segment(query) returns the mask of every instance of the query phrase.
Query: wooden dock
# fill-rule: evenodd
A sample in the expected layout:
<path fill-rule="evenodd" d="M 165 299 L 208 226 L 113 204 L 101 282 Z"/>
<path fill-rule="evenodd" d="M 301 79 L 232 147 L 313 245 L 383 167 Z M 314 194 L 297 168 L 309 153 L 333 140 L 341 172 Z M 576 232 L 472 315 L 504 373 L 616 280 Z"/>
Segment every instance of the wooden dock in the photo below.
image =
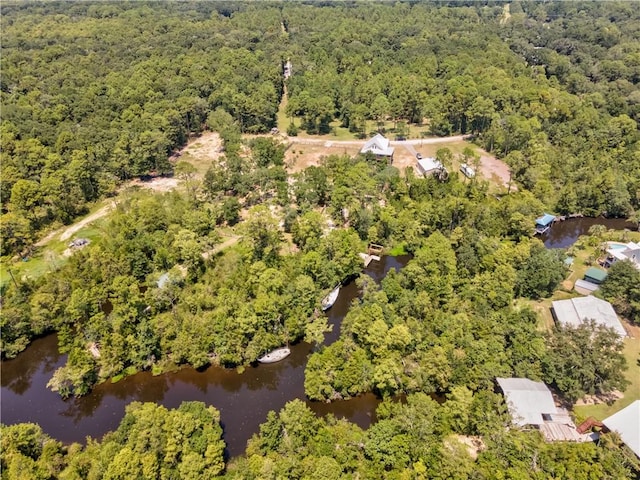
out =
<path fill-rule="evenodd" d="M 365 268 L 368 267 L 371 262 L 371 261 L 375 260 L 376 261 L 380 261 L 380 257 L 376 255 L 371 255 L 366 253 L 360 252 L 362 253 L 358 253 L 363 260 Z"/>

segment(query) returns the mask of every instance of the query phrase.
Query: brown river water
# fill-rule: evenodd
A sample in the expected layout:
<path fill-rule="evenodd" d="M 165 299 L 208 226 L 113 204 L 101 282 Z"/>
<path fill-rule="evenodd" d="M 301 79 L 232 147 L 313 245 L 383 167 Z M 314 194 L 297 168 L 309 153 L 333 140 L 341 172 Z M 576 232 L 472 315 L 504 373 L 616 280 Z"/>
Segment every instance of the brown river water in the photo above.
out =
<path fill-rule="evenodd" d="M 106 382 L 97 386 L 87 396 L 62 400 L 59 395 L 47 389 L 46 385 L 56 368 L 64 364 L 67 356 L 57 353 L 57 336 L 53 334 L 36 340 L 15 359 L 2 362 L 1 378 L 0 419 L 5 425 L 26 422 L 37 422 L 47 434 L 64 442 L 84 442 L 86 437 L 100 438 L 108 431 L 116 429 L 124 414 L 125 406 L 133 401 L 154 402 L 172 409 L 184 401 L 202 401 L 220 410 L 228 456 L 234 457 L 243 453 L 248 439 L 257 432 L 271 410 L 279 411 L 288 401 L 302 398 L 317 415 L 333 414 L 337 417 L 346 418 L 366 429 L 375 420 L 375 410 L 380 401 L 374 394 L 366 394 L 350 400 L 327 403 L 307 401 L 304 392 L 304 371 L 312 345 L 302 342 L 291 347 L 291 355 L 279 363 L 248 367 L 240 374 L 234 369 L 212 367 L 200 372 L 187 366 L 176 372 L 155 376 L 148 372 L 139 373 L 115 383 Z M 334 331 L 326 335 L 326 344 L 333 343 L 339 336 L 341 323 L 358 291 L 354 281 L 342 287 L 335 305 L 326 313 Z M 380 262 L 372 262 L 365 272 L 379 282 L 391 268 L 399 269 L 407 263 L 410 257 L 383 257 Z"/>
<path fill-rule="evenodd" d="M 596 218 L 586 217 L 582 218 L 574 218 L 565 220 L 565 221 L 553 224 L 549 231 L 542 235 L 540 238 L 544 243 L 547 248 L 566 248 L 572 245 L 577 240 L 579 236 L 588 234 L 589 228 L 594 225 L 605 225 L 608 229 L 619 230 L 627 229 L 634 230 L 638 228 L 624 219 L 609 219 L 601 217 Z"/>
<path fill-rule="evenodd" d="M 50 335 L 36 340 L 15 359 L 2 362 L 1 373 L 0 421 L 5 424 L 24 422 L 36 422 L 51 436 L 64 442 L 83 442 L 87 436 L 100 439 L 105 432 L 116 429 L 124 414 L 125 406 L 133 401 L 154 402 L 172 409 L 184 401 L 202 401 L 220 409 L 228 455 L 232 457 L 243 454 L 248 439 L 257 432 L 270 410 L 279 411 L 289 400 L 304 399 L 311 409 L 319 415 L 331 414 L 351 421 L 365 428 L 375 421 L 375 410 L 380 401 L 374 394 L 367 394 L 350 400 L 327 403 L 309 402 L 304 395 L 304 370 L 312 346 L 303 342 L 293 346 L 291 355 L 279 363 L 248 367 L 240 374 L 236 370 L 212 367 L 200 372 L 188 367 L 175 372 L 157 376 L 145 372 L 134 375 L 114 384 L 107 382 L 95 387 L 91 393 L 83 397 L 64 400 L 45 386 L 55 370 L 65 362 L 66 357 L 57 352 L 57 335 Z M 614 229 L 634 228 L 623 220 L 609 219 L 577 218 L 554 224 L 548 233 L 540 237 L 548 248 L 566 248 L 572 244 L 594 224 L 601 224 Z M 341 323 L 358 291 L 353 281 L 342 288 L 335 304 L 327 313 L 334 330 L 325 337 L 328 345 L 339 337 Z M 410 257 L 383 257 L 381 262 L 372 262 L 365 272 L 379 282 L 391 268 L 400 269 L 408 262 Z"/>

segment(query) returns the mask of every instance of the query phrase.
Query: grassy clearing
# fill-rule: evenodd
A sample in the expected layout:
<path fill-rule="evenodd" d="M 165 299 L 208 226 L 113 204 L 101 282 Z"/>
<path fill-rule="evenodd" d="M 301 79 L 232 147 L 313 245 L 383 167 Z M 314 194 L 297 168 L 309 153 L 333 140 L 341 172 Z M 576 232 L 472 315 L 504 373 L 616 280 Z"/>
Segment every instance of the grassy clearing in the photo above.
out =
<path fill-rule="evenodd" d="M 408 253 L 406 249 L 404 244 L 398 244 L 385 253 L 391 256 L 398 256 L 407 255 Z"/>
<path fill-rule="evenodd" d="M 550 298 L 535 300 L 521 299 L 516 302 L 516 307 L 527 306 L 531 307 L 537 314 L 539 319 L 538 328 L 543 331 L 551 331 L 554 325 L 554 320 L 551 313 L 551 307 L 553 301 L 569 299 L 577 296 L 577 294 L 559 290 L 557 290 Z"/>
<path fill-rule="evenodd" d="M 359 147 L 355 146 L 340 146 L 336 145 L 331 147 L 326 147 L 323 145 L 312 144 L 314 145 L 293 144 L 285 153 L 285 160 L 289 173 L 297 173 L 312 165 L 316 166 L 320 164 L 322 158 L 332 155 L 356 155 L 359 151 Z"/>
<path fill-rule="evenodd" d="M 303 138 L 320 138 L 328 140 L 344 141 L 363 141 L 381 132 L 391 140 L 396 140 L 396 124 L 392 121 L 386 121 L 378 128 L 377 122 L 371 121 L 367 121 L 365 130 L 366 134 L 364 139 L 360 137 L 357 132 L 350 132 L 348 128 L 342 127 L 340 120 L 335 120 L 330 123 L 331 131 L 330 133 L 320 135 L 314 134 L 307 134 L 304 130 L 300 129 L 302 119 L 294 118 L 294 124 L 299 127 L 298 137 Z M 404 137 L 407 139 L 417 139 L 430 137 L 432 136 L 427 125 L 415 125 L 413 124 L 408 126 Z M 284 129 L 279 127 L 282 132 L 286 132 L 286 128 L 290 123 L 290 119 L 284 115 Z M 278 118 L 278 125 L 281 125 L 281 115 L 279 111 Z"/>
<path fill-rule="evenodd" d="M 0 286 L 4 286 L 8 282 L 12 281 L 11 274 L 18 283 L 24 279 L 36 279 L 61 267 L 68 261 L 69 257 L 64 255 L 64 251 L 68 249 L 68 245 L 73 238 L 88 238 L 92 243 L 97 241 L 104 235 L 100 225 L 103 220 L 99 220 L 81 229 L 73 235 L 72 239 L 65 241 L 58 240 L 59 234 L 44 247 L 39 248 L 25 261 L 20 260 L 13 262 L 3 260 L 0 264 Z"/>

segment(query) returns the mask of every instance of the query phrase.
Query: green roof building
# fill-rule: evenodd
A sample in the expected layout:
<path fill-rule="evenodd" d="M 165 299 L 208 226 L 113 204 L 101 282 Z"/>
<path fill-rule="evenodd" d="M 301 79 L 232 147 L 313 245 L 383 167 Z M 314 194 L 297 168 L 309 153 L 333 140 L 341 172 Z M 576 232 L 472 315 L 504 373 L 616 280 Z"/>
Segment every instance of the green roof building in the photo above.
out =
<path fill-rule="evenodd" d="M 584 280 L 599 285 L 605 280 L 607 276 L 607 272 L 601 269 L 595 267 L 591 267 L 585 272 Z"/>

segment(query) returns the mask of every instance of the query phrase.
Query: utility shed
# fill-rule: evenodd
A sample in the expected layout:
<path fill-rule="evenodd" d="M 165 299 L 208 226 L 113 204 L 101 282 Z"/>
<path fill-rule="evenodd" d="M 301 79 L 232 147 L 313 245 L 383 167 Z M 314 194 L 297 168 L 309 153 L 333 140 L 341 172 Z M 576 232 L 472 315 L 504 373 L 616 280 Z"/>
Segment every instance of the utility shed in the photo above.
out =
<path fill-rule="evenodd" d="M 512 416 L 514 423 L 521 426 L 528 425 L 540 425 L 544 423 L 543 415 L 551 415 L 557 412 L 554 400 L 547 386 L 541 382 L 537 382 L 524 378 L 496 378 L 497 381 L 504 394 L 509 411 Z"/>
<path fill-rule="evenodd" d="M 575 282 L 574 286 L 574 290 L 579 293 L 583 295 L 590 295 L 595 291 L 599 289 L 599 286 L 590 282 L 580 279 Z"/>
<path fill-rule="evenodd" d="M 557 322 L 566 325 L 577 327 L 589 319 L 593 319 L 598 324 L 612 328 L 622 337 L 626 337 L 626 332 L 610 303 L 589 295 L 589 296 L 557 301 L 552 301 L 552 312 Z"/>
<path fill-rule="evenodd" d="M 607 276 L 607 272 L 601 269 L 594 267 L 590 267 L 586 272 L 584 278 L 587 281 L 597 285 L 601 284 L 605 280 Z"/>
<path fill-rule="evenodd" d="M 443 168 L 442 163 L 432 157 L 421 158 L 417 161 L 420 172 L 424 175 L 430 175 Z"/>
<path fill-rule="evenodd" d="M 609 430 L 618 432 L 623 442 L 640 458 L 640 400 L 633 401 L 633 403 L 604 420 L 602 422 Z"/>

